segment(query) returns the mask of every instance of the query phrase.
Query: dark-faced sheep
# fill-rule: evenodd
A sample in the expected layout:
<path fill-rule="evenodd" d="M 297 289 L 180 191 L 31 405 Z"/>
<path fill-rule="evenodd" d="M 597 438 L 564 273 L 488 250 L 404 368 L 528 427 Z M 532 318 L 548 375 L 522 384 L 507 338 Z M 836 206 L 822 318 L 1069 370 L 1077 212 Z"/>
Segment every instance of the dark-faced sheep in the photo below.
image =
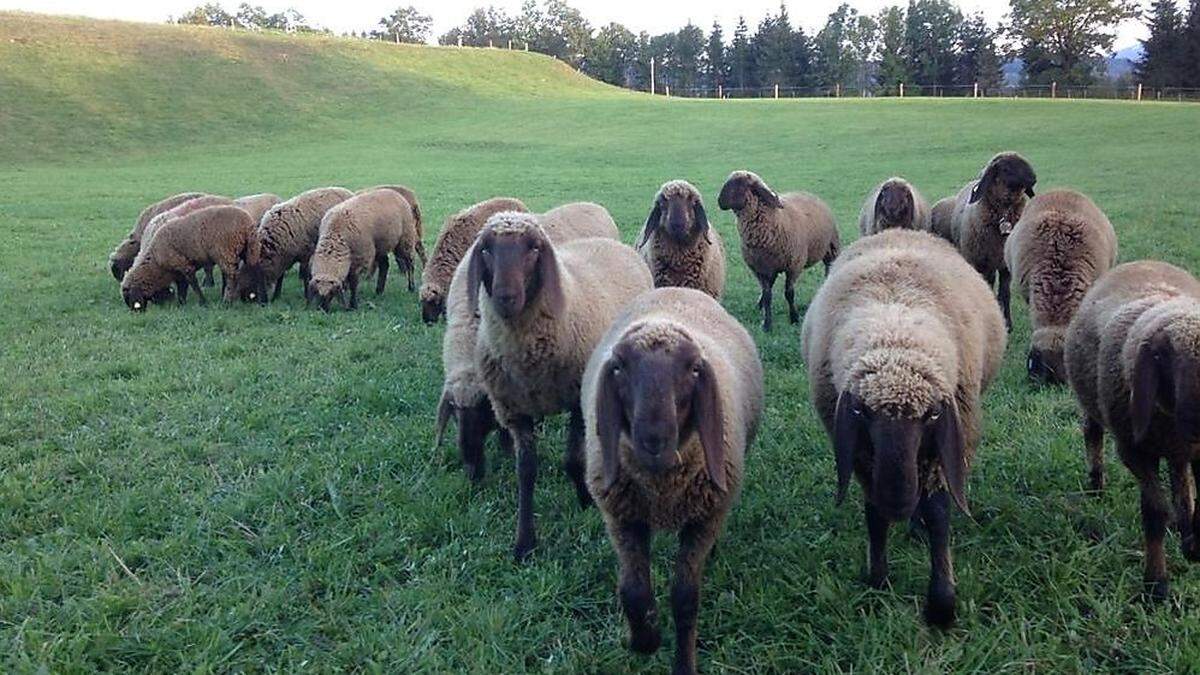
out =
<path fill-rule="evenodd" d="M 893 177 L 880 184 L 871 192 L 860 211 L 859 226 L 861 236 L 868 236 L 891 228 L 912 229 L 930 231 L 930 208 L 928 203 L 918 190 L 904 178 Z"/>
<path fill-rule="evenodd" d="M 1027 365 L 1028 374 L 1033 379 L 1054 384 L 1066 383 L 1063 349 L 1068 325 L 1087 292 L 1099 277 L 1115 265 L 1118 251 L 1116 233 L 1105 214 L 1085 195 L 1071 190 L 1057 190 L 1039 195 L 1030 201 L 1005 245 L 1005 259 L 1019 290 L 1029 307 L 1033 331 Z"/>
<path fill-rule="evenodd" d="M 956 594 L 949 547 L 951 499 L 965 512 L 967 477 L 980 435 L 980 397 L 999 369 L 1007 341 L 1001 312 L 983 281 L 947 243 L 927 233 L 908 230 L 890 230 L 855 242 L 845 252 L 814 299 L 802 329 L 802 350 L 808 367 L 812 400 L 834 446 L 838 482 L 837 501 L 842 502 L 853 474 L 864 489 L 869 546 L 869 583 L 876 588 L 886 584 L 888 573 L 886 545 L 890 522 L 913 518 L 928 531 L 932 566 L 926 609 L 926 620 L 936 625 L 950 625 L 955 619 Z"/>
<path fill-rule="evenodd" d="M 582 404 L 586 420 L 587 484 L 605 519 L 607 532 L 620 561 L 619 595 L 629 627 L 631 648 L 644 654 L 656 651 L 661 641 L 650 571 L 650 538 L 655 530 L 678 532 L 679 544 L 670 596 L 676 631 L 675 673 L 695 673 L 700 586 L 704 565 L 744 480 L 745 453 L 754 440 L 764 403 L 763 371 L 754 342 L 744 328 L 711 297 L 696 289 L 660 288 L 638 297 L 610 328 L 593 353 L 583 379 Z"/>
<path fill-rule="evenodd" d="M 519 561 L 527 558 L 537 544 L 532 500 L 537 471 L 536 425 L 544 417 L 566 411 L 570 414 L 565 468 L 583 505 L 591 502 L 584 480 L 583 419 L 579 401 L 581 380 L 588 357 L 618 312 L 636 295 L 653 287 L 650 272 L 633 249 L 610 239 L 582 239 L 555 246 L 535 217 L 528 214 L 502 213 L 492 217 L 472 248 L 468 273 L 468 306 L 477 306 L 481 315 L 476 348 L 476 366 L 500 424 L 513 435 L 518 447 L 518 519 L 514 555 Z"/>
<path fill-rule="evenodd" d="M 120 282 L 132 266 L 141 246 L 141 241 L 144 230 L 148 223 L 156 216 L 194 198 L 201 197 L 204 193 L 197 192 L 185 192 L 168 197 L 144 208 L 139 215 L 132 230 L 110 255 L 109 260 L 111 272 L 116 280 Z"/>
<path fill-rule="evenodd" d="M 746 171 L 736 171 L 729 176 L 720 193 L 718 203 L 721 209 L 735 211 L 743 257 L 760 282 L 761 290 L 759 306 L 763 314 L 763 329 L 769 331 L 772 327 L 772 301 L 773 287 L 779 274 L 785 274 L 785 298 L 789 307 L 789 320 L 794 324 L 800 322 L 800 314 L 795 303 L 794 285 L 800 274 L 810 266 L 823 261 L 827 273 L 840 248 L 840 241 L 833 215 L 827 205 L 814 195 L 801 192 L 778 195 L 756 174 Z"/>
<path fill-rule="evenodd" d="M 656 287 L 686 287 L 701 290 L 719 301 L 722 297 L 725 283 L 725 254 L 722 240 L 718 232 L 710 226 L 701 195 L 696 188 L 686 181 L 676 180 L 664 184 L 655 197 L 653 206 L 642 232 L 638 246 L 652 273 Z"/>

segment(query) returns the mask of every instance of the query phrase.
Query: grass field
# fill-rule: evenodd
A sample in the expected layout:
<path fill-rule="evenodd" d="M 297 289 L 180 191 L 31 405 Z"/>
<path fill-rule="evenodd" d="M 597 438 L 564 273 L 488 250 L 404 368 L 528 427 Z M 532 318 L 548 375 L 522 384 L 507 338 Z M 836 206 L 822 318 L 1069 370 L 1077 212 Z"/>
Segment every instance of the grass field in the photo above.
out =
<path fill-rule="evenodd" d="M 450 445 L 431 452 L 434 407 L 440 390 L 440 329 L 421 326 L 415 297 L 396 283 L 356 313 L 306 311 L 295 278 L 273 306 L 166 307 L 131 315 L 106 267 L 106 257 L 145 203 L 179 191 L 295 193 L 312 186 L 405 182 L 418 190 L 430 222 L 428 244 L 445 214 L 487 196 L 510 193 L 538 209 L 581 198 L 605 203 L 631 241 L 662 181 L 683 176 L 702 188 L 717 228 L 732 243 L 733 219 L 715 208 L 716 192 L 730 169 L 752 168 L 778 188 L 813 190 L 832 205 L 846 240 L 853 239 L 860 202 L 879 179 L 902 173 L 935 198 L 951 193 L 999 149 L 1020 150 L 1038 168 L 1041 189 L 1067 185 L 1086 191 L 1108 212 L 1122 240 L 1121 259 L 1160 258 L 1200 271 L 1200 107 L 1168 104 L 919 100 L 758 102 L 668 101 L 608 89 L 534 54 L 462 51 L 0 14 L 0 585 L 0 671 L 283 671 L 663 672 L 673 643 L 649 659 L 628 653 L 615 591 L 616 563 L 596 510 L 580 511 L 557 461 L 563 429 L 557 420 L 547 429 L 538 498 L 541 544 L 531 564 L 517 567 L 510 558 L 515 502 L 514 464 L 493 448 L 487 481 L 472 489 Z M 954 517 L 961 626 L 942 634 L 919 620 L 928 567 L 925 546 L 902 533 L 892 538 L 893 589 L 880 593 L 864 586 L 865 532 L 857 487 L 843 509 L 833 508 L 833 455 L 810 405 L 797 330 L 780 322 L 770 336 L 757 328 L 757 285 L 734 252 L 725 306 L 751 328 L 765 362 L 769 400 L 763 429 L 750 457 L 745 492 L 707 569 L 700 616 L 701 668 L 708 672 L 820 671 L 1181 672 L 1200 665 L 1200 569 L 1188 566 L 1169 539 L 1175 599 L 1161 608 L 1141 604 L 1141 548 L 1136 486 L 1110 453 L 1111 487 L 1102 498 L 1086 497 L 1081 441 L 1069 392 L 1030 386 L 1022 372 L 1029 330 L 1022 304 L 1002 376 L 986 398 L 986 430 L 970 485 L 974 519 Z M 660 536 L 653 569 L 659 598 L 665 602 L 674 543 Z M 814 269 L 798 293 L 808 300 L 820 280 Z"/>

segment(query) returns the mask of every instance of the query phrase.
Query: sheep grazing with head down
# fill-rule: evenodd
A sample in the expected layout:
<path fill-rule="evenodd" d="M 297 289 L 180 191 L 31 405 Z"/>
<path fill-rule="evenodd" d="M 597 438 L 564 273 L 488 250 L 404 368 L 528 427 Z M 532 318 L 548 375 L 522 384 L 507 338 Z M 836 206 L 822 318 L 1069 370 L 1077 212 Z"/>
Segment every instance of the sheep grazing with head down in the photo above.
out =
<path fill-rule="evenodd" d="M 928 530 L 932 567 L 926 610 L 928 622 L 945 626 L 955 621 L 955 587 L 949 547 L 951 498 L 965 513 L 967 476 L 980 435 L 980 396 L 1000 368 L 1007 340 L 1003 319 L 989 289 L 952 247 L 928 233 L 906 230 L 889 230 L 860 240 L 845 251 L 811 305 L 802 330 L 802 350 L 808 367 L 812 399 L 834 445 L 838 480 L 837 502 L 843 502 L 852 473 L 863 487 L 869 542 L 869 579 L 872 586 L 883 587 L 888 575 L 886 544 L 890 522 L 914 518 Z"/>
<path fill-rule="evenodd" d="M 528 212 L 526 207 L 518 198 L 496 197 L 470 206 L 447 218 L 436 240 L 429 260 L 423 269 L 419 297 L 423 321 L 427 324 L 433 324 L 446 314 L 448 291 L 456 270 L 480 231 L 490 217 L 503 211 Z"/>
<path fill-rule="evenodd" d="M 1039 195 L 1030 201 L 1005 244 L 1005 260 L 1015 279 L 1018 288 L 1029 307 L 1033 331 L 1027 365 L 1028 374 L 1033 379 L 1055 384 L 1066 383 L 1063 349 L 1068 324 L 1088 291 L 1098 278 L 1116 264 L 1118 245 L 1116 234 L 1108 218 L 1087 196 L 1071 190 L 1056 190 Z"/>
<path fill-rule="evenodd" d="M 1007 152 L 994 156 L 984 168 L 978 179 L 964 186 L 954 199 L 954 206 L 949 225 L 949 240 L 955 244 L 963 256 L 984 278 L 990 287 L 995 287 L 997 300 L 1001 306 L 1008 331 L 1012 328 L 1010 304 L 1010 291 L 1011 273 L 1004 259 L 1005 241 L 1019 221 L 1028 198 L 1033 198 L 1037 177 L 1030 163 L 1017 153 Z"/>
<path fill-rule="evenodd" d="M 235 205 L 234 201 L 227 197 L 212 195 L 203 195 L 182 203 L 167 211 L 161 213 L 153 218 L 146 225 L 142 234 L 141 243 L 142 249 L 147 248 L 157 232 L 164 224 L 176 220 L 196 211 L 213 206 Z M 213 264 L 208 264 L 201 268 L 204 272 L 203 286 L 210 287 L 215 285 L 213 274 Z M 162 301 L 169 299 L 170 291 L 169 286 L 162 296 L 153 300 Z M 222 295 L 226 290 L 226 279 L 222 277 Z"/>
<path fill-rule="evenodd" d="M 389 189 L 379 189 L 356 195 L 330 208 L 323 217 L 319 230 L 319 236 L 310 264 L 309 300 L 316 298 L 322 310 L 328 311 L 333 298 L 338 297 L 349 310 L 358 307 L 357 289 L 360 278 L 368 278 L 377 272 L 376 295 L 382 294 L 385 289 L 389 265 L 387 255 L 393 253 L 399 269 L 407 275 L 409 291 L 415 290 L 413 276 L 416 237 L 415 218 L 411 205 L 400 193 Z M 350 293 L 349 304 L 344 300 L 347 288 Z"/>
<path fill-rule="evenodd" d="M 1186 271 L 1166 263 L 1145 261 L 1116 266 L 1093 286 L 1070 324 L 1066 342 L 1067 376 L 1083 410 L 1085 440 L 1091 467 L 1091 487 L 1098 491 L 1104 487 L 1103 442 L 1105 430 L 1115 438 L 1118 455 L 1139 483 L 1145 546 L 1145 580 L 1152 598 L 1165 599 L 1170 592 L 1163 544 L 1171 509 L 1159 483 L 1159 466 L 1164 460 L 1169 470 L 1175 510 L 1174 525 L 1179 529 L 1184 556 L 1191 561 L 1200 561 L 1200 512 L 1195 507 L 1194 485 L 1200 477 L 1200 282 Z"/>
<path fill-rule="evenodd" d="M 111 272 L 116 280 L 120 282 L 132 266 L 141 246 L 142 235 L 147 224 L 156 216 L 185 202 L 204 195 L 199 192 L 185 192 L 168 197 L 146 207 L 141 211 L 132 230 L 110 255 L 109 260 Z"/>
<path fill-rule="evenodd" d="M 719 301 L 722 297 L 725 283 L 725 257 L 723 243 L 718 232 L 710 226 L 699 191 L 687 181 L 675 180 L 664 184 L 655 197 L 654 205 L 644 226 L 638 247 L 653 274 L 656 287 L 686 287 L 701 290 Z"/>
<path fill-rule="evenodd" d="M 592 354 L 583 381 L 582 404 L 586 420 L 587 484 L 605 519 L 607 531 L 620 560 L 619 595 L 629 627 L 631 648 L 644 654 L 656 651 L 661 642 L 650 572 L 650 540 L 654 530 L 678 531 L 679 543 L 671 600 L 677 637 L 674 673 L 696 673 L 697 615 L 703 566 L 742 487 L 746 451 L 753 442 L 764 405 L 763 373 L 756 347 L 748 332 L 710 296 L 691 288 L 660 288 L 638 297 L 615 321 Z"/>
<path fill-rule="evenodd" d="M 930 208 L 928 203 L 918 190 L 904 178 L 893 177 L 878 185 L 867 198 L 860 212 L 859 226 L 861 235 L 866 236 L 878 233 L 884 230 L 893 228 L 921 230 L 926 231 L 930 230 Z"/>
<path fill-rule="evenodd" d="M 282 201 L 278 195 L 267 193 L 259 193 L 238 198 L 233 201 L 234 205 L 246 211 L 255 223 L 259 223 L 267 212 Z"/>
<path fill-rule="evenodd" d="M 485 474 L 486 466 L 483 450 L 487 436 L 498 427 L 492 406 L 485 392 L 475 364 L 475 350 L 480 317 L 477 308 L 468 303 L 467 279 L 470 262 L 464 261 L 454 273 L 447 297 L 447 325 L 443 340 L 444 387 L 438 408 L 435 447 L 440 445 L 445 428 L 452 416 L 456 421 L 458 432 L 458 445 L 466 473 L 472 481 L 480 481 Z M 554 217 L 541 226 L 552 243 L 559 245 L 575 240 L 596 237 L 619 241 L 619 234 L 612 222 L 590 216 L 587 209 L 554 209 L 559 214 L 574 212 L 579 218 Z M 512 439 L 507 431 L 500 430 L 500 444 L 507 451 L 511 451 Z M 438 259 L 436 248 L 431 265 Z"/>
<path fill-rule="evenodd" d="M 518 447 L 518 521 L 514 555 L 519 561 L 528 557 L 536 544 L 532 494 L 537 473 L 536 425 L 544 417 L 566 411 L 570 414 L 565 468 L 583 505 L 591 502 L 584 480 L 583 418 L 580 406 L 580 383 L 587 360 L 606 329 L 621 310 L 634 296 L 653 287 L 650 272 L 633 249 L 610 239 L 588 238 L 555 245 L 532 214 L 500 213 L 490 219 L 470 252 L 468 272 L 468 307 L 478 307 L 480 318 L 476 348 L 476 366 L 499 423 L 513 436 Z"/>
<path fill-rule="evenodd" d="M 720 193 L 718 203 L 721 210 L 732 210 L 736 213 L 743 257 L 760 282 L 761 294 L 758 305 L 763 313 L 763 329 L 769 331 L 772 327 L 772 297 L 774 284 L 779 274 L 785 274 L 785 298 L 789 307 L 789 320 L 794 324 L 799 322 L 800 314 L 795 304 L 794 287 L 796 280 L 804 270 L 818 262 L 824 262 L 827 274 L 840 249 L 840 241 L 833 215 L 828 206 L 816 196 L 802 192 L 778 195 L 756 174 L 746 171 L 735 171 L 729 176 Z"/>

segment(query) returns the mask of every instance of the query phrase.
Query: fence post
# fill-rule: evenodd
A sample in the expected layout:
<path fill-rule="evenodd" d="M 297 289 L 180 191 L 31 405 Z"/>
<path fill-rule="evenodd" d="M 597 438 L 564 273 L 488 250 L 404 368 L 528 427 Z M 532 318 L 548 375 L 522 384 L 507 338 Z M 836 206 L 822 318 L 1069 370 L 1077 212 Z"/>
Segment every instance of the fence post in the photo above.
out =
<path fill-rule="evenodd" d="M 525 42 L 524 47 L 524 51 L 528 52 L 529 50 L 529 43 L 527 42 Z"/>
<path fill-rule="evenodd" d="M 774 88 L 774 98 L 777 99 L 779 98 L 779 85 L 775 83 Z"/>
<path fill-rule="evenodd" d="M 905 94 L 905 85 L 902 81 L 899 85 L 899 96 L 900 98 L 904 98 Z"/>
<path fill-rule="evenodd" d="M 718 94 L 717 98 L 719 99 L 723 99 L 723 85 L 719 84 L 718 83 L 717 94 Z"/>
<path fill-rule="evenodd" d="M 511 50 L 512 48 L 512 41 L 510 38 L 508 41 L 508 49 Z"/>
<path fill-rule="evenodd" d="M 1142 101 L 1143 95 L 1143 84 L 1139 83 L 1137 86 L 1137 101 Z"/>
<path fill-rule="evenodd" d="M 973 91 L 973 98 L 978 98 L 979 96 L 979 83 L 975 81 Z"/>
<path fill-rule="evenodd" d="M 650 92 L 653 96 L 656 92 L 655 73 L 655 58 L 652 57 L 650 63 Z"/>
<path fill-rule="evenodd" d="M 457 40 L 458 46 L 460 49 L 463 45 L 463 40 L 461 35 L 459 35 Z"/>
<path fill-rule="evenodd" d="M 400 44 L 399 34 L 398 31 L 395 35 L 395 44 Z"/>
<path fill-rule="evenodd" d="M 670 85 L 664 85 L 665 95 L 668 99 L 670 96 Z"/>
<path fill-rule="evenodd" d="M 488 44 L 489 48 L 494 48 L 493 38 L 489 38 L 489 42 Z"/>
<path fill-rule="evenodd" d="M 1052 82 L 1051 91 L 1051 95 L 1052 99 L 1056 98 L 1057 90 L 1057 82 Z"/>
<path fill-rule="evenodd" d="M 836 83 L 835 86 L 835 97 L 840 99 L 841 93 L 840 83 Z"/>

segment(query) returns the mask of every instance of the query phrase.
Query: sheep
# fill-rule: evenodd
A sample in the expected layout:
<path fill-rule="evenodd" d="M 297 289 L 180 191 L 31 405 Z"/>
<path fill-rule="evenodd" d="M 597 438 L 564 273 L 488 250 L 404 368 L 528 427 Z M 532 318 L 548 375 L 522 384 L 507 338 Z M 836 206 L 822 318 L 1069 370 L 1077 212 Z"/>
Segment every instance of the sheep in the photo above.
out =
<path fill-rule="evenodd" d="M 152 240 L 158 230 L 166 223 L 177 219 L 204 208 L 223 205 L 235 205 L 234 201 L 227 197 L 212 195 L 201 195 L 201 196 L 185 201 L 172 208 L 157 215 L 148 222 L 143 230 L 141 238 L 141 249 L 145 249 Z M 208 288 L 215 285 L 213 277 L 213 266 L 209 264 L 202 267 L 205 274 L 203 285 Z M 222 294 L 226 290 L 224 277 L 223 279 Z M 166 295 L 169 295 L 169 286 L 166 290 Z"/>
<path fill-rule="evenodd" d="M 929 204 L 917 189 L 910 182 L 900 177 L 892 177 L 876 187 L 869 196 L 861 209 L 859 221 L 860 235 L 867 236 L 891 228 L 913 229 L 927 231 L 931 229 L 931 216 Z"/>
<path fill-rule="evenodd" d="M 1007 340 L 1002 316 L 986 285 L 949 244 L 926 232 L 894 229 L 858 241 L 847 249 L 815 297 L 802 327 L 802 351 L 808 368 L 812 400 L 834 446 L 838 482 L 836 503 L 844 501 L 852 472 L 863 486 L 869 542 L 869 584 L 880 588 L 888 582 L 886 542 L 890 522 L 912 518 L 928 531 L 932 566 L 925 615 L 929 623 L 945 627 L 955 622 L 955 588 L 949 548 L 951 499 L 967 514 L 966 480 L 980 436 L 980 397 L 1000 368 Z"/>
<path fill-rule="evenodd" d="M 763 369 L 753 340 L 744 328 L 711 297 L 696 289 L 660 288 L 639 296 L 613 324 L 592 354 L 584 375 L 581 400 L 585 416 L 587 485 L 604 518 L 608 535 L 621 563 L 618 592 L 629 627 L 631 649 L 641 653 L 654 653 L 661 643 L 650 573 L 650 537 L 654 530 L 678 531 L 679 541 L 671 599 L 677 637 L 674 672 L 696 673 L 697 616 L 703 567 L 744 480 L 744 455 L 754 440 L 764 405 Z"/>
<path fill-rule="evenodd" d="M 447 296 L 451 282 L 457 268 L 479 232 L 490 217 L 502 211 L 527 212 L 526 206 L 519 199 L 504 197 L 495 197 L 466 208 L 447 218 L 436 240 L 428 263 L 424 266 L 419 294 L 423 321 L 427 324 L 433 324 L 446 314 Z"/>
<path fill-rule="evenodd" d="M 544 417 L 568 410 L 570 416 L 565 466 L 583 506 L 592 501 L 584 482 L 583 419 L 579 401 L 581 377 L 590 353 L 619 311 L 637 294 L 652 287 L 651 273 L 633 249 L 611 239 L 591 238 L 554 245 L 534 215 L 502 212 L 491 218 L 471 249 L 468 271 L 468 307 L 477 307 L 481 315 L 475 353 L 475 364 L 499 422 L 514 437 L 518 452 L 518 519 L 514 555 L 519 562 L 528 558 L 536 544 L 533 510 L 533 490 L 537 472 L 535 424 Z"/>
<path fill-rule="evenodd" d="M 710 295 L 718 301 L 722 298 L 725 282 L 725 258 L 723 242 L 718 232 L 710 227 L 700 192 L 687 181 L 677 180 L 664 184 L 655 197 L 653 207 L 645 224 L 637 247 L 641 252 L 654 277 L 656 288 L 670 286 L 696 288 Z"/>
<path fill-rule="evenodd" d="M 1011 331 L 1010 287 L 1011 273 L 1004 260 L 1004 242 L 1020 218 L 1026 202 L 1026 197 L 1033 198 L 1037 177 L 1029 162 L 1016 153 L 1006 152 L 994 156 L 984 168 L 978 179 L 968 184 L 957 194 L 950 222 L 951 241 L 955 243 L 963 257 L 984 277 L 990 287 L 996 287 L 996 297 L 1002 309 L 1007 329 Z"/>
<path fill-rule="evenodd" d="M 248 195 L 234 200 L 234 205 L 239 207 L 246 211 L 255 223 L 259 223 L 267 212 L 282 201 L 278 195 L 267 193 L 259 193 L 261 194 Z"/>
<path fill-rule="evenodd" d="M 589 202 L 574 202 L 557 207 L 536 216 L 538 223 L 549 232 L 558 230 L 565 227 L 575 230 L 585 229 L 593 234 L 589 236 L 602 236 L 608 238 L 619 239 L 620 234 L 614 220 L 608 210 L 597 204 Z"/>
<path fill-rule="evenodd" d="M 360 277 L 369 277 L 377 271 L 376 294 L 383 294 L 389 267 L 387 256 L 389 252 L 394 254 L 398 268 L 407 275 L 409 291 L 414 290 L 413 275 L 416 235 L 415 216 L 410 202 L 394 190 L 379 189 L 356 195 L 329 209 L 323 217 L 319 230 L 319 238 L 310 261 L 309 299 L 317 299 L 322 310 L 328 311 L 333 298 L 337 296 L 348 309 L 358 308 L 357 288 Z M 348 286 L 350 293 L 349 305 L 345 303 L 344 291 Z"/>
<path fill-rule="evenodd" d="M 255 223 L 245 210 L 231 205 L 218 205 L 201 209 L 163 224 L 139 254 L 138 259 L 122 281 L 122 296 L 131 310 L 144 311 L 148 302 L 173 283 L 177 284 L 179 304 L 185 303 L 189 284 L 195 291 L 202 305 L 206 301 L 195 273 L 201 266 L 214 264 L 220 267 L 225 277 L 236 282 L 239 261 L 243 261 L 253 268 L 260 253 L 257 239 L 254 235 Z M 232 297 L 227 293 L 224 300 L 229 301 Z"/>
<path fill-rule="evenodd" d="M 458 431 L 458 445 L 467 475 L 474 483 L 482 480 L 486 468 L 483 449 L 486 438 L 497 426 L 491 404 L 485 393 L 476 368 L 474 356 L 479 320 L 477 308 L 469 305 L 467 298 L 467 271 L 471 263 L 463 262 L 455 271 L 447 296 L 447 325 L 443 340 L 443 363 L 445 378 L 442 396 L 438 406 L 434 448 L 440 446 L 446 425 L 452 414 L 456 419 Z M 619 236 L 611 222 L 586 217 L 573 220 L 556 217 L 548 221 L 542 228 L 553 244 L 558 245 L 574 240 L 595 237 L 619 240 Z M 500 430 L 500 443 L 505 452 L 511 452 L 512 440 L 507 431 Z M 431 264 L 438 259 L 436 248 Z"/>
<path fill-rule="evenodd" d="M 398 192 L 411 205 L 416 235 L 415 252 L 423 267 L 427 261 L 426 250 L 423 241 L 424 235 L 422 209 L 416 194 L 412 189 L 402 185 L 381 185 L 360 190 L 358 194 L 363 194 L 375 190 L 383 189 Z"/>
<path fill-rule="evenodd" d="M 789 308 L 789 320 L 794 325 L 801 319 L 794 300 L 794 285 L 799 275 L 808 267 L 819 261 L 824 263 L 827 274 L 840 249 L 840 240 L 833 215 L 828 206 L 816 196 L 801 192 L 778 195 L 756 174 L 746 171 L 735 171 L 729 176 L 720 193 L 718 203 L 721 210 L 731 210 L 736 213 L 743 257 L 760 282 L 761 294 L 758 305 L 763 314 L 762 326 L 764 331 L 772 330 L 772 296 L 774 283 L 780 273 L 785 273 L 785 295 Z"/>
<path fill-rule="evenodd" d="M 1116 264 L 1118 245 L 1116 234 L 1108 218 L 1087 196 L 1073 190 L 1057 190 L 1039 195 L 1029 202 L 1005 245 L 1005 262 L 1029 308 L 1033 330 L 1027 365 L 1028 374 L 1032 379 L 1060 385 L 1066 382 L 1063 348 L 1067 327 L 1084 296 L 1098 278 Z"/>
<path fill-rule="evenodd" d="M 326 187 L 309 190 L 272 207 L 260 218 L 256 233 L 261 246 L 260 268 L 249 275 L 241 275 L 241 282 L 236 294 L 244 300 L 257 300 L 265 304 L 268 299 L 265 284 L 274 282 L 274 290 L 270 300 L 277 300 L 281 294 L 284 277 L 293 264 L 299 264 L 299 273 L 307 300 L 310 275 L 309 262 L 318 240 L 321 221 L 330 208 L 350 198 L 354 194 L 342 187 Z M 253 279 L 261 280 L 264 288 L 252 288 L 248 282 Z"/>
<path fill-rule="evenodd" d="M 946 197 L 935 203 L 931 210 L 930 231 L 952 244 L 956 244 L 953 233 L 952 220 L 956 202 L 956 197 Z"/>
<path fill-rule="evenodd" d="M 141 247 L 142 234 L 146 226 L 154 217 L 187 201 L 205 195 L 200 192 L 185 192 L 165 198 L 144 208 L 139 215 L 134 227 L 126 237 L 109 256 L 110 270 L 116 280 L 120 282 L 131 267 Z"/>

